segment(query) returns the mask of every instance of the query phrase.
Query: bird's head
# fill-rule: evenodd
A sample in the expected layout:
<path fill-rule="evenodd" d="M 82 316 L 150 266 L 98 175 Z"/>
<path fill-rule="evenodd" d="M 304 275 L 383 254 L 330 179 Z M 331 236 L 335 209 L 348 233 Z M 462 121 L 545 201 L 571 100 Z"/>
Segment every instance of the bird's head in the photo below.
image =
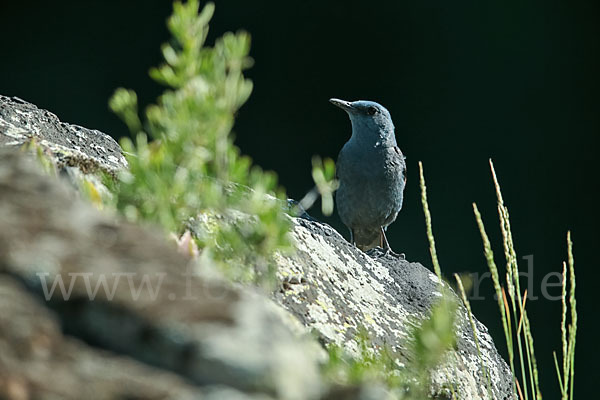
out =
<path fill-rule="evenodd" d="M 351 102 L 333 98 L 328 101 L 336 106 L 346 111 L 351 121 L 353 129 L 353 136 L 357 136 L 358 139 L 372 139 L 379 142 L 383 141 L 386 142 L 391 141 L 395 144 L 394 126 L 389 112 L 386 108 L 375 102 L 362 100 Z"/>

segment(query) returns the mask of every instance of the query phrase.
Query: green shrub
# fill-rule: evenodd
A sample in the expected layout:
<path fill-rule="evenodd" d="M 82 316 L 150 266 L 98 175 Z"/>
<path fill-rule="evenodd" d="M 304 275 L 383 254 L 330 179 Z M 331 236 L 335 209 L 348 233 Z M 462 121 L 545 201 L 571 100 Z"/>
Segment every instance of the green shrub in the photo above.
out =
<path fill-rule="evenodd" d="M 242 281 L 259 281 L 269 276 L 270 258 L 274 251 L 289 248 L 288 232 L 290 223 L 285 214 L 285 192 L 277 186 L 276 174 L 260 170 L 234 146 L 231 132 L 236 112 L 247 100 L 252 90 L 252 83 L 243 76 L 243 71 L 253 63 L 249 57 L 250 37 L 246 32 L 227 33 L 211 47 L 205 45 L 209 23 L 215 7 L 209 2 L 200 13 L 198 0 L 191 0 L 183 4 L 176 1 L 173 14 L 167 22 L 173 40 L 161 48 L 166 63 L 150 71 L 151 78 L 168 87 L 156 103 L 146 109 L 143 123 L 138 117 L 137 95 L 132 90 L 118 89 L 109 102 L 110 107 L 126 123 L 135 139 L 124 139 L 120 142 L 129 163 L 129 171 L 120 175 L 115 202 L 116 207 L 131 220 L 142 220 L 159 224 L 168 232 L 182 233 L 188 227 L 199 233 L 197 240 L 204 256 L 209 256 L 219 263 L 231 278 Z M 205 229 L 211 234 L 200 234 Z"/>

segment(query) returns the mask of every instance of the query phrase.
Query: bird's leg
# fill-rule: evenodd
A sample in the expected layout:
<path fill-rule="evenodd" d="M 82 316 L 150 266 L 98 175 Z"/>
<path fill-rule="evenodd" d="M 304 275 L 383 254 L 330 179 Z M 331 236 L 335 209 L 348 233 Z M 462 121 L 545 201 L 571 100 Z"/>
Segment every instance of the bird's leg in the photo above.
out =
<path fill-rule="evenodd" d="M 391 248 L 388 241 L 384 231 L 383 227 L 380 227 L 380 240 L 381 246 L 383 249 L 384 250 L 391 250 Z"/>
<path fill-rule="evenodd" d="M 403 253 L 398 254 L 393 251 L 390 246 L 386 236 L 385 231 L 383 227 L 381 227 L 380 230 L 380 236 L 381 246 L 384 251 L 385 254 L 390 254 L 395 257 L 402 258 L 400 259 L 405 259 L 405 254 Z"/>
<path fill-rule="evenodd" d="M 354 234 L 353 229 L 350 229 L 350 243 L 354 245 L 355 245 L 354 236 Z"/>

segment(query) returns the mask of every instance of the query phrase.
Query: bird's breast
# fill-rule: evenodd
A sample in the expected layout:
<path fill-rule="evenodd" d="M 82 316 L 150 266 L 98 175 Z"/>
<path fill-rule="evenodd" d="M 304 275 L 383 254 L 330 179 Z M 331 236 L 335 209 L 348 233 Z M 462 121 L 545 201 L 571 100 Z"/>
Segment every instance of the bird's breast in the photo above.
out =
<path fill-rule="evenodd" d="M 339 154 L 337 168 L 340 184 L 336 199 L 340 216 L 347 226 L 368 225 L 387 225 L 383 222 L 395 217 L 402 205 L 404 184 L 404 157 L 393 148 L 363 148 L 347 144 Z"/>

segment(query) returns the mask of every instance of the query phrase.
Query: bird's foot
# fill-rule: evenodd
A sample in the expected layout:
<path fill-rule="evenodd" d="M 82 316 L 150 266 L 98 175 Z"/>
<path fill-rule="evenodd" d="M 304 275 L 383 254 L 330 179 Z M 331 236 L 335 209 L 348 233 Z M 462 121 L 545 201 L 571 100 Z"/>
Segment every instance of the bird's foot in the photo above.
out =
<path fill-rule="evenodd" d="M 390 248 L 375 247 L 370 249 L 366 252 L 366 254 L 374 258 L 384 257 L 388 255 L 389 255 L 400 260 L 406 260 L 405 254 L 403 253 L 396 253 Z"/>
<path fill-rule="evenodd" d="M 396 253 L 390 248 L 386 248 L 388 249 L 384 249 L 384 255 L 390 255 L 395 258 L 397 258 L 401 260 L 406 260 L 406 257 L 404 253 Z"/>

